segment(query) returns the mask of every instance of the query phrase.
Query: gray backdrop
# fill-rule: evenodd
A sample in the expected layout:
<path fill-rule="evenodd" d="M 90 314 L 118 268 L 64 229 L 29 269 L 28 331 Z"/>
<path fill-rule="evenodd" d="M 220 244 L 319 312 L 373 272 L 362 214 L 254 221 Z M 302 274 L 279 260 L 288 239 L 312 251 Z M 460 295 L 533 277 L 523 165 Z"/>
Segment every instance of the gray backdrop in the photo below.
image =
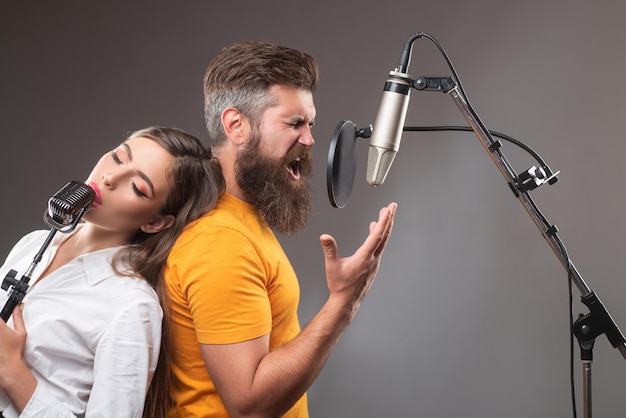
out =
<path fill-rule="evenodd" d="M 314 2 L 267 0 L 263 1 L 101 2 L 3 2 L 0 6 L 0 95 L 2 139 L 2 235 L 0 249 L 3 258 L 16 240 L 29 230 L 45 227 L 42 217 L 48 198 L 71 179 L 84 180 L 99 156 L 123 140 L 129 132 L 152 124 L 181 127 L 206 140 L 202 117 L 202 77 L 209 60 L 221 47 L 240 39 L 272 40 L 309 51 L 319 60 L 322 81 L 315 97 L 317 107 L 314 190 L 316 213 L 306 232 L 282 240 L 302 282 L 301 320 L 306 323 L 327 297 L 319 235 L 328 231 L 339 241 L 341 255 L 351 254 L 366 236 L 368 223 L 389 200 L 399 202 L 394 232 L 373 290 L 309 393 L 313 417 L 570 417 L 568 291 L 565 271 L 475 136 L 470 133 L 404 133 L 402 146 L 385 184 L 373 189 L 365 181 L 367 142 L 360 143 L 357 179 L 350 201 L 344 209 L 331 208 L 326 193 L 326 162 L 331 134 L 339 120 L 348 119 L 360 126 L 373 123 L 387 73 L 396 66 L 403 44 L 413 32 L 426 31 L 438 39 L 456 66 L 470 100 L 487 127 L 518 138 L 537 150 L 561 178 L 555 186 L 543 186 L 532 194 L 545 215 L 554 224 L 587 284 L 598 293 L 620 327 L 626 330 L 624 214 L 626 207 L 622 161 L 626 148 L 622 127 L 626 113 L 624 76 L 626 27 L 626 4 L 617 0 L 480 1 L 441 0 L 368 2 L 324 0 Z M 596 342 L 593 370 L 593 404 L 596 417 L 617 417 L 626 415 L 624 392 L 625 360 L 603 335 Z M 465 122 L 451 99 L 444 94 L 413 91 L 406 125 L 461 125 Z M 447 66 L 432 42 L 422 38 L 415 43 L 409 72 L 414 75 L 449 75 Z M 530 157 L 505 142 L 504 151 L 518 172 L 536 164 Z M 582 413 L 581 364 L 576 346 L 574 368 L 579 417 Z M 574 313 L 587 313 L 574 287 Z"/>

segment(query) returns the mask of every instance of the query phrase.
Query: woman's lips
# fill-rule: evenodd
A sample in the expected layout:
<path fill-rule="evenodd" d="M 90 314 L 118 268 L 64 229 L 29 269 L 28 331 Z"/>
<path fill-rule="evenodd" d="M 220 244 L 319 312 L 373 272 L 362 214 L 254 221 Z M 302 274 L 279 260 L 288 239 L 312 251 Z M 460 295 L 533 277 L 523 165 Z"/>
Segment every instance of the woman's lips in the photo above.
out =
<path fill-rule="evenodd" d="M 93 182 L 90 182 L 86 184 L 91 187 L 94 191 L 96 196 L 93 203 L 92 202 L 92 207 L 98 207 L 102 206 L 102 201 L 101 192 L 97 184 Z"/>

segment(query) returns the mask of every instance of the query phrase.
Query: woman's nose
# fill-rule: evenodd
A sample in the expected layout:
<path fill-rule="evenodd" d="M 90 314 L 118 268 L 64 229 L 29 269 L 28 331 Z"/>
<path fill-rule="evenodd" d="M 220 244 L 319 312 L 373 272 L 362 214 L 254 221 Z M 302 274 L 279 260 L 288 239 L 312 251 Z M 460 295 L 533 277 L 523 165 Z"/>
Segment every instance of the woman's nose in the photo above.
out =
<path fill-rule="evenodd" d="M 114 188 L 119 178 L 119 174 L 118 174 L 111 172 L 107 172 L 102 175 L 103 184 L 108 188 L 112 189 L 113 188 Z"/>

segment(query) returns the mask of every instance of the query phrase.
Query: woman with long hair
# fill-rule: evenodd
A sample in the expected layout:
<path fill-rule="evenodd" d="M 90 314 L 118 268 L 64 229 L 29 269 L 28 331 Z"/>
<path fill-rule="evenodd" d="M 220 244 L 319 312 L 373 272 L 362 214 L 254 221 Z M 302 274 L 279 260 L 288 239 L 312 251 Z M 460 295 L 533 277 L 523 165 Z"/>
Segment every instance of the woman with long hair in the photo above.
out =
<path fill-rule="evenodd" d="M 198 139 L 176 128 L 151 127 L 133 133 L 120 145 L 100 158 L 85 183 L 93 189 L 96 196 L 91 207 L 74 230 L 54 237 L 31 276 L 30 286 L 21 306 L 16 307 L 7 323 L 0 321 L 0 409 L 4 417 L 142 417 L 166 416 L 169 385 L 168 357 L 169 339 L 166 297 L 161 276 L 170 248 L 185 226 L 213 207 L 225 188 L 220 166 Z M 21 239 L 10 252 L 0 271 L 2 278 L 11 269 L 22 275 L 45 240 L 49 231 L 33 231 Z M 0 305 L 7 300 L 6 292 L 0 292 Z"/>

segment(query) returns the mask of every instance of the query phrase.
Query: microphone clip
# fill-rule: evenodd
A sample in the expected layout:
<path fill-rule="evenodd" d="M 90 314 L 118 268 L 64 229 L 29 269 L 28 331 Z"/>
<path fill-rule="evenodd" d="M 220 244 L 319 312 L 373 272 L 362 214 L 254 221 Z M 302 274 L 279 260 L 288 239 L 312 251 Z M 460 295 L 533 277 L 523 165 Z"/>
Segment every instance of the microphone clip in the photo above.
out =
<path fill-rule="evenodd" d="M 367 125 L 369 126 L 363 128 L 357 129 L 355 134 L 357 138 L 369 138 L 373 132 L 373 128 L 372 124 Z"/>
<path fill-rule="evenodd" d="M 52 228 L 62 233 L 68 233 L 73 231 L 81 219 L 85 212 L 89 211 L 89 207 L 84 207 L 79 210 L 79 212 L 75 215 L 70 224 L 66 224 L 58 221 L 46 211 L 44 214 L 44 221 Z"/>
<path fill-rule="evenodd" d="M 452 77 L 433 77 L 419 76 L 414 79 L 411 84 L 414 89 L 419 90 L 432 91 L 436 91 L 446 93 L 453 89 L 457 85 Z"/>
<path fill-rule="evenodd" d="M 546 183 L 551 185 L 557 182 L 558 178 L 557 175 L 561 172 L 552 173 L 549 167 L 540 167 L 532 166 L 527 170 L 519 174 L 518 177 L 519 181 L 517 185 L 520 191 L 531 191 Z"/>

